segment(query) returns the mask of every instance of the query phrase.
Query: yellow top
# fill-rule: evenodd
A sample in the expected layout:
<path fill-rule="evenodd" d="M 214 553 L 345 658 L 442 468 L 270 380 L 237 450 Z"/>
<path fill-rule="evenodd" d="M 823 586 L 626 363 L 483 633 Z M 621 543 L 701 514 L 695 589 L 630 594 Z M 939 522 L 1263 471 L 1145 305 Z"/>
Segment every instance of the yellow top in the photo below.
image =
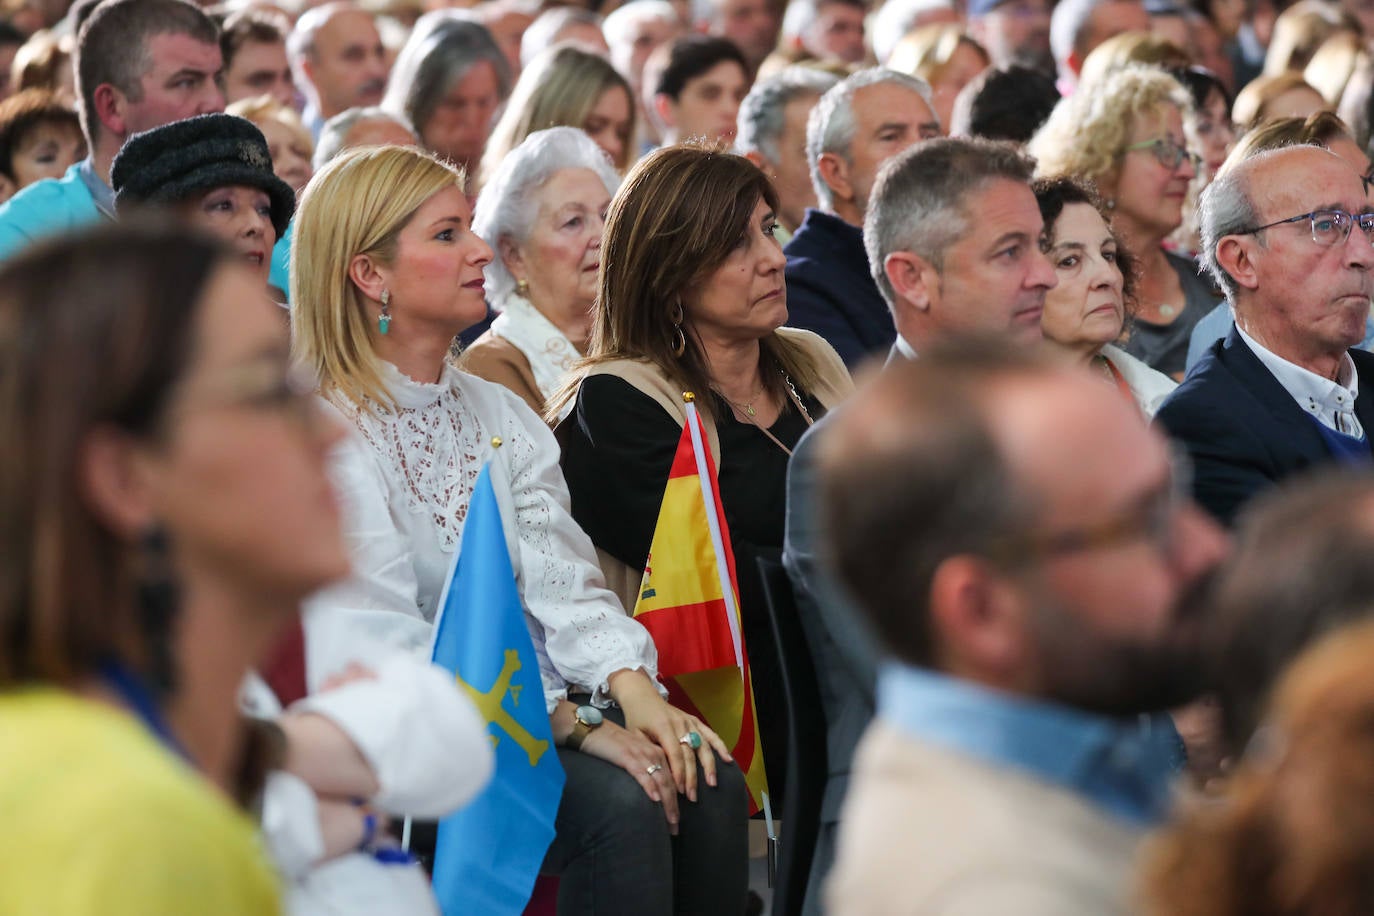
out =
<path fill-rule="evenodd" d="M 104 916 L 216 916 L 281 913 L 277 882 L 250 820 L 129 715 L 117 709 L 48 687 L 0 691 L 0 912 L 9 916 L 82 916 L 95 913 Z"/>

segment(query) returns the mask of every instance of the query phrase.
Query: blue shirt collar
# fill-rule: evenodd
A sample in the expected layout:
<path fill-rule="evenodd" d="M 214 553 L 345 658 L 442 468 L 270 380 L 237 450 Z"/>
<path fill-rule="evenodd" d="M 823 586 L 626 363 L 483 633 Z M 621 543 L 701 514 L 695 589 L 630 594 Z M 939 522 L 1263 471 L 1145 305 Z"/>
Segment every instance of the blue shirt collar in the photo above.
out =
<path fill-rule="evenodd" d="M 85 186 L 89 192 L 98 210 L 109 219 L 116 219 L 115 198 L 115 193 L 103 176 L 97 176 L 94 170 L 92 157 L 88 157 L 72 167 L 76 172 L 76 176 Z"/>
<path fill-rule="evenodd" d="M 876 698 L 879 718 L 910 736 L 997 765 L 1019 769 L 1042 780 L 1073 791 L 1119 817 L 1141 824 L 1155 824 L 1167 811 L 1172 781 L 1180 761 L 1178 736 L 1166 714 L 1123 721 L 995 690 L 925 670 L 891 663 L 879 675 Z"/>

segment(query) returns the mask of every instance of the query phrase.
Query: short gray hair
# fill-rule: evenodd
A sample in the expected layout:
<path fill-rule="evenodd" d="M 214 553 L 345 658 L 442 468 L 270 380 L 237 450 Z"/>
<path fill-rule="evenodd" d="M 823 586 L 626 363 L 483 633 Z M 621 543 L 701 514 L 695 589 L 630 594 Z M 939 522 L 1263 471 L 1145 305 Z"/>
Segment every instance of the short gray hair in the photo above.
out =
<path fill-rule="evenodd" d="M 1233 305 L 1239 287 L 1234 278 L 1220 266 L 1216 256 L 1217 245 L 1222 238 L 1257 226 L 1258 216 L 1250 191 L 1248 163 L 1276 152 L 1268 150 L 1229 168 L 1223 168 L 1202 193 L 1198 205 L 1198 219 L 1201 250 L 1199 256 L 1203 266 L 1222 289 L 1226 297 Z"/>
<path fill-rule="evenodd" d="M 511 89 L 511 75 L 508 61 L 486 27 L 475 21 L 466 10 L 445 10 L 429 12 L 419 19 L 394 64 L 381 107 L 392 114 L 405 118 L 417 132 L 422 132 L 445 95 L 472 67 L 484 61 L 491 64 L 496 74 L 500 99 L 504 101 Z"/>
<path fill-rule="evenodd" d="M 884 83 L 892 83 L 909 89 L 918 94 L 927 104 L 931 105 L 931 90 L 925 82 L 915 77 L 879 67 L 862 70 L 853 74 L 826 91 L 812 111 L 808 119 L 806 148 L 808 164 L 819 208 L 824 211 L 832 211 L 834 204 L 833 194 L 821 175 L 819 164 L 820 157 L 826 153 L 833 153 L 848 161 L 856 129 L 856 123 L 852 108 L 853 97 L 861 88 Z"/>
<path fill-rule="evenodd" d="M 326 121 L 321 129 L 312 160 L 313 169 L 317 171 L 345 150 L 345 142 L 348 135 L 356 125 L 364 122 L 379 121 L 389 121 L 408 131 L 414 136 L 414 128 L 403 118 L 376 106 L 350 108 L 334 116 Z"/>
<path fill-rule="evenodd" d="M 737 151 L 741 154 L 756 152 L 775 164 L 779 161 L 778 140 L 784 128 L 784 109 L 794 100 L 806 94 L 821 96 L 839 82 L 839 78 L 831 73 L 804 66 L 791 66 L 755 83 L 740 105 L 736 143 Z"/>
<path fill-rule="evenodd" d="M 521 40 L 520 61 L 522 68 L 529 66 L 540 53 L 558 42 L 560 33 L 569 26 L 582 24 L 589 25 L 599 30 L 602 28 L 602 20 L 599 15 L 589 10 L 573 6 L 562 6 L 547 9 L 538 16 L 524 32 Z"/>
<path fill-rule="evenodd" d="M 479 196 L 473 219 L 473 231 L 487 242 L 496 254 L 485 270 L 492 302 L 500 302 L 514 290 L 515 282 L 498 250 L 503 237 L 522 244 L 528 238 L 538 211 L 539 202 L 538 191 L 557 173 L 567 169 L 589 169 L 599 177 L 611 196 L 618 190 L 620 178 L 599 146 L 579 128 L 559 126 L 532 133 L 503 160 Z"/>
<path fill-rule="evenodd" d="M 1005 179 L 1029 185 L 1035 162 L 1012 144 L 977 138 L 939 138 L 917 143 L 885 163 L 879 171 L 865 219 L 864 240 L 872 276 L 890 308 L 895 307 L 896 295 L 884 269 L 886 257 L 896 251 L 913 252 L 940 271 L 947 248 L 968 231 L 970 215 L 966 209 L 967 197 L 995 179 Z"/>

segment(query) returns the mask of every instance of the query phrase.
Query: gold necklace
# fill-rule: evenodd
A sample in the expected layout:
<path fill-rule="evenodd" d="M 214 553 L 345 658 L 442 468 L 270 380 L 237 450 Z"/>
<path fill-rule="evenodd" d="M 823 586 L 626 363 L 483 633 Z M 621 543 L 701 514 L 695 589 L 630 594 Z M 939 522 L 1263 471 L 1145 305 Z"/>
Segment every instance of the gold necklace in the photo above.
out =
<path fill-rule="evenodd" d="M 793 451 L 785 445 L 768 429 L 758 422 L 755 412 L 752 408 L 753 400 L 743 407 L 724 395 L 719 389 L 713 386 L 712 390 L 733 409 L 748 416 L 750 422 L 785 453 L 790 457 Z M 790 378 L 785 372 L 781 372 L 790 400 L 795 404 L 809 428 L 815 422 L 801 400 Z M 765 393 L 766 391 L 754 396 L 756 400 Z"/>

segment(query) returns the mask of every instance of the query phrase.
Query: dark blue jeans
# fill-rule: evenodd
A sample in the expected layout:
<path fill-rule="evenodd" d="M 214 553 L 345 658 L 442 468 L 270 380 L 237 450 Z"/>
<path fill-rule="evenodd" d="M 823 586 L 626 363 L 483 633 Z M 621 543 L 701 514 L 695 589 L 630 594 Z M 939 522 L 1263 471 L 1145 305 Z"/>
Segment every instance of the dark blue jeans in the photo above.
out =
<path fill-rule="evenodd" d="M 622 768 L 580 752 L 559 748 L 558 755 L 567 779 L 556 820 L 557 835 L 545 856 L 543 874 L 560 875 L 558 916 L 609 916 L 616 913 L 637 916 L 736 916 L 743 912 L 748 882 L 747 789 L 738 767 L 717 760 L 718 785 L 714 788 L 699 780 L 696 804 L 679 795 L 680 832 L 671 837 L 662 806 L 650 799 L 638 782 Z M 623 726 L 623 712 L 608 708 L 605 716 Z"/>

